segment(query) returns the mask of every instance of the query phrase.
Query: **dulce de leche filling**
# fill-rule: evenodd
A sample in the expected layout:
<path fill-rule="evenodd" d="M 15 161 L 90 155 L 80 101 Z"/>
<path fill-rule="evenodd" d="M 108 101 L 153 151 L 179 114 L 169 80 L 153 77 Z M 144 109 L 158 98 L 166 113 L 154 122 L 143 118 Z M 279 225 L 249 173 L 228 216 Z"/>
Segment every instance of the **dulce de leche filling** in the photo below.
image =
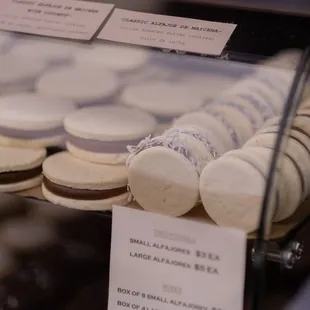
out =
<path fill-rule="evenodd" d="M 42 171 L 42 167 L 41 166 L 30 169 L 21 171 L 4 172 L 0 173 L 0 185 L 10 184 L 22 182 L 36 177 L 40 175 Z"/>
<path fill-rule="evenodd" d="M 29 139 L 33 140 L 36 139 L 49 138 L 60 135 L 64 135 L 65 133 L 64 129 L 63 127 L 59 127 L 46 130 L 25 130 L 12 128 L 1 126 L 0 127 L 0 135 L 11 138 L 22 139 Z"/>
<path fill-rule="evenodd" d="M 69 199 L 82 200 L 102 200 L 107 199 L 121 195 L 127 192 L 127 186 L 119 188 L 106 190 L 95 190 L 77 189 L 71 188 L 57 184 L 51 181 L 45 177 L 43 177 L 43 183 L 46 189 L 52 193 L 58 196 Z"/>
<path fill-rule="evenodd" d="M 67 141 L 74 146 L 80 149 L 91 152 L 95 153 L 110 154 L 121 154 L 128 153 L 127 148 L 128 145 L 134 145 L 138 144 L 141 140 L 143 138 L 141 138 L 134 140 L 112 141 L 102 141 L 90 139 L 86 139 L 74 136 L 70 134 L 67 137 Z"/>

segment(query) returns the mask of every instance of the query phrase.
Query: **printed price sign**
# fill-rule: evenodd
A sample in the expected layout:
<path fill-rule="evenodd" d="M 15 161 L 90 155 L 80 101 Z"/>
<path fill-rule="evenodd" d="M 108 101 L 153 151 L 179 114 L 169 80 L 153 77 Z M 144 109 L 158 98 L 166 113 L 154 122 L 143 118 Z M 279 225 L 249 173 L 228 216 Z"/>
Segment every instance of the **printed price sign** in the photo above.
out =
<path fill-rule="evenodd" d="M 111 17 L 102 30 L 98 37 L 100 39 L 104 39 L 114 41 L 154 47 L 190 52 L 213 55 L 220 55 L 236 27 L 236 24 L 229 24 L 176 17 L 136 12 L 118 9 L 115 9 Z"/>
<path fill-rule="evenodd" d="M 110 272 L 109 310 L 133 309 L 138 310 L 174 310 L 178 309 L 215 310 L 242 310 L 246 259 L 246 236 L 243 232 L 231 229 L 225 229 L 214 226 L 186 220 L 172 218 L 122 207 L 113 207 L 112 242 Z"/>
<path fill-rule="evenodd" d="M 0 29 L 19 32 L 55 37 L 82 40 L 90 40 L 102 24 L 115 5 L 71 0 L 0 0 Z"/>

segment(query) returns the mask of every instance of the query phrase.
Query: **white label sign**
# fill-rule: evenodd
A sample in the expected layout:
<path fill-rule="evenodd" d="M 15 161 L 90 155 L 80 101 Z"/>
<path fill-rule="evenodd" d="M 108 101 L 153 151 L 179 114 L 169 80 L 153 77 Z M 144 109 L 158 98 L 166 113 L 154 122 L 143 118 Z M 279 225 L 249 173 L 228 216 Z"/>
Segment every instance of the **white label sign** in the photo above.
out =
<path fill-rule="evenodd" d="M 102 24 L 113 8 L 113 4 L 107 4 L 69 0 L 0 0 L 0 29 L 6 30 L 54 37 L 65 38 L 80 40 L 90 40 Z"/>
<path fill-rule="evenodd" d="M 136 12 L 118 9 L 115 9 L 111 17 L 97 38 L 114 41 L 155 47 L 213 55 L 220 55 L 233 32 L 236 27 L 236 24 L 229 24 L 176 17 Z"/>
<path fill-rule="evenodd" d="M 112 239 L 110 274 L 109 310 L 133 309 L 138 310 L 182 310 L 243 310 L 246 246 L 246 235 L 242 232 L 231 229 L 225 229 L 210 225 L 180 219 L 176 219 L 122 207 L 113 207 L 113 216 Z"/>

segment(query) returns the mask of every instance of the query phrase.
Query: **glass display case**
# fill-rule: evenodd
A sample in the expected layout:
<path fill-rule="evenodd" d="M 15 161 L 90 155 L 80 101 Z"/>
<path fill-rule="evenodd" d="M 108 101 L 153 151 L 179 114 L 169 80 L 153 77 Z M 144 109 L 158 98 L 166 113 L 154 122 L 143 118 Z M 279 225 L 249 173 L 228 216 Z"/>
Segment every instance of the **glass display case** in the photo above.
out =
<path fill-rule="evenodd" d="M 279 309 L 286 304 L 304 280 L 309 266 L 302 266 L 304 251 L 306 257 L 309 240 L 303 238 L 308 232 L 310 177 L 310 99 L 308 78 L 309 60 L 308 40 L 292 32 L 292 43 L 279 38 L 269 45 L 280 31 L 261 30 L 257 36 L 250 32 L 258 27 L 248 19 L 244 21 L 242 13 L 226 8 L 211 8 L 206 14 L 196 9 L 187 10 L 170 2 L 146 11 L 185 17 L 236 23 L 237 27 L 220 56 L 212 57 L 200 54 L 95 39 L 87 43 L 4 31 L 0 32 L 0 293 L 0 309 L 106 309 L 108 298 L 112 206 L 117 205 L 244 231 L 248 234 L 247 275 L 245 286 L 245 309 Z M 282 16 L 278 20 L 294 20 L 292 28 L 309 23 L 308 18 Z M 268 25 L 272 24 L 270 13 L 258 13 L 265 17 Z M 122 9 L 122 4 L 115 2 Z"/>

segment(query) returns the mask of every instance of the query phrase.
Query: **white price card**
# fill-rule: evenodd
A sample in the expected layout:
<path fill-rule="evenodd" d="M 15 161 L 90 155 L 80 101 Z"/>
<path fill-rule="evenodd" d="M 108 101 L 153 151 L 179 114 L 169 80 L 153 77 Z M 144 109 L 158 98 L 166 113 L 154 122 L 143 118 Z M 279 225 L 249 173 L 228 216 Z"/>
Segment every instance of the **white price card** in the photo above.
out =
<path fill-rule="evenodd" d="M 246 258 L 246 234 L 238 230 L 221 228 L 211 225 L 185 220 L 172 218 L 122 207 L 113 207 L 112 241 L 110 271 L 109 310 L 122 310 L 126 309 L 143 310 L 237 310 L 243 310 L 243 302 Z"/>
<path fill-rule="evenodd" d="M 79 40 L 90 40 L 113 9 L 114 5 L 110 4 L 97 3 L 71 0 L 0 0 L 0 29 L 5 30 L 46 36 L 72 39 Z"/>
<path fill-rule="evenodd" d="M 119 9 L 115 9 L 111 17 L 103 28 L 98 38 L 107 40 L 134 44 L 175 50 L 212 55 L 220 55 L 236 27 L 236 24 L 223 23 L 176 17 L 137 12 Z"/>

